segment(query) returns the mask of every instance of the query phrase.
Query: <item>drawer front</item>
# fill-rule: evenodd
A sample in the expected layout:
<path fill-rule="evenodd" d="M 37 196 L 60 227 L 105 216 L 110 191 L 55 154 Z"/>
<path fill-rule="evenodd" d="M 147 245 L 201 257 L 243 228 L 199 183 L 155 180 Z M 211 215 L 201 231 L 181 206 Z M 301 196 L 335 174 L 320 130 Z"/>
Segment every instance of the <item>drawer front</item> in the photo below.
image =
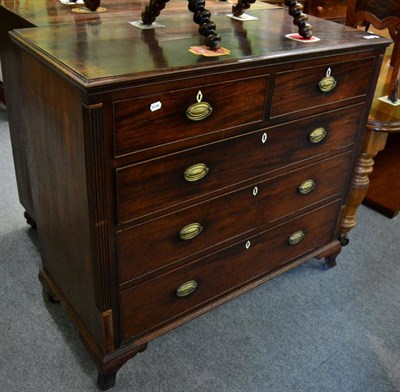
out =
<path fill-rule="evenodd" d="M 344 187 L 352 154 L 349 152 L 286 174 L 242 189 L 193 206 L 123 231 L 117 234 L 120 285 L 124 283 L 182 260 L 201 251 L 220 245 L 239 236 L 251 235 L 257 228 L 264 227 L 271 222 L 299 211 L 315 203 L 338 194 Z"/>
<path fill-rule="evenodd" d="M 320 106 L 346 99 L 366 95 L 368 91 L 370 77 L 373 68 L 374 58 L 357 61 L 324 65 L 320 66 L 281 73 L 276 75 L 274 91 L 271 110 L 271 117 L 275 117 L 290 113 L 312 108 L 313 107 Z M 322 92 L 319 86 L 320 82 L 328 89 L 334 87 L 331 91 L 326 92 Z M 330 74 L 330 78 L 326 79 L 327 73 Z"/>
<path fill-rule="evenodd" d="M 223 294 L 252 280 L 258 276 L 268 273 L 298 257 L 331 242 L 335 230 L 340 204 L 336 202 L 302 216 L 261 234 L 250 238 L 206 258 L 169 272 L 130 289 L 120 294 L 120 304 L 121 338 L 125 340 L 134 337 L 163 324 L 176 317 L 198 307 Z M 296 244 L 290 244 L 289 239 L 293 234 L 300 231 L 305 234 L 303 239 Z M 177 292 L 179 287 L 179 295 L 184 295 L 194 288 L 193 280 L 197 285 L 197 290 L 186 296 L 178 297 Z M 299 240 L 299 235 L 291 238 Z"/>
<path fill-rule="evenodd" d="M 268 77 L 264 76 L 241 80 L 237 80 L 211 85 L 206 85 L 195 88 L 180 90 L 157 95 L 141 97 L 129 100 L 114 102 L 115 155 L 119 156 L 165 144 L 171 143 L 236 126 L 263 120 L 267 88 Z M 192 120 L 187 117 L 186 113 L 189 107 L 200 100 L 199 91 L 202 93 L 201 102 L 210 104 L 210 108 L 200 107 L 192 107 L 191 112 L 197 120 Z M 198 119 L 209 114 L 207 118 L 199 120 Z M 247 98 L 251 96 L 251 101 Z"/>
<path fill-rule="evenodd" d="M 362 104 L 354 107 L 336 111 L 290 123 L 212 144 L 204 146 L 177 154 L 166 156 L 142 163 L 121 168 L 116 171 L 118 218 L 120 223 L 128 222 L 138 217 L 154 212 L 163 210 L 200 197 L 209 196 L 214 192 L 264 174 L 283 166 L 314 157 L 320 154 L 333 153 L 340 147 L 353 145 L 361 112 Z M 325 128 L 326 135 L 319 143 L 310 142 L 310 133 Z M 203 177 L 197 181 L 187 181 L 184 177 L 185 171 L 194 167 L 194 174 Z"/>

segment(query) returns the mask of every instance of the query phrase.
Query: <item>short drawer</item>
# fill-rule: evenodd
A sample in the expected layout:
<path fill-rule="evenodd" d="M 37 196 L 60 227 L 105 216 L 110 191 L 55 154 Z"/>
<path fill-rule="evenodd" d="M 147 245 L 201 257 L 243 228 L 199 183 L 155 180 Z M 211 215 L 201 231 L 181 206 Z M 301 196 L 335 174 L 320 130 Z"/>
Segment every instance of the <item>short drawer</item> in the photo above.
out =
<path fill-rule="evenodd" d="M 368 91 L 370 78 L 374 62 L 373 58 L 355 61 L 329 64 L 280 73 L 276 75 L 271 111 L 271 117 L 275 117 L 290 113 L 308 109 L 351 98 L 366 95 Z M 333 88 L 329 91 L 323 92 L 321 89 L 329 90 L 329 88 Z M 326 77 L 330 74 L 330 78 Z"/>
<path fill-rule="evenodd" d="M 190 256 L 213 247 L 221 246 L 224 242 L 255 233 L 258 228 L 263 227 L 280 218 L 295 214 L 316 203 L 339 194 L 344 188 L 352 153 L 346 153 L 272 179 L 260 182 L 253 185 L 193 206 L 117 233 L 119 273 L 119 280 L 121 284 L 181 261 Z"/>
<path fill-rule="evenodd" d="M 205 304 L 229 291 L 246 283 L 259 276 L 264 275 L 293 260 L 331 242 L 335 231 L 340 204 L 335 202 L 253 237 L 244 240 L 233 246 L 187 265 L 169 272 L 125 291 L 120 294 L 120 313 L 121 337 L 123 341 L 144 333 Z"/>
<path fill-rule="evenodd" d="M 124 167 L 116 170 L 118 223 L 128 222 L 150 213 L 162 211 L 200 197 L 211 197 L 212 193 L 247 180 L 263 175 L 278 168 L 315 157 L 321 154 L 334 154 L 339 149 L 354 143 L 362 109 L 362 105 L 331 112 L 248 134 L 221 142 L 203 146 L 187 151 Z M 193 178 L 184 178 L 188 171 Z"/>
<path fill-rule="evenodd" d="M 223 83 L 208 85 L 201 85 L 195 88 L 185 89 L 127 100 L 114 102 L 114 131 L 115 155 L 119 156 L 165 144 L 175 142 L 220 130 L 263 120 L 268 78 L 267 75 L 240 80 L 234 80 Z M 200 102 L 207 103 L 209 107 L 204 106 L 192 107 Z M 191 115 L 187 116 L 187 111 L 191 107 Z"/>

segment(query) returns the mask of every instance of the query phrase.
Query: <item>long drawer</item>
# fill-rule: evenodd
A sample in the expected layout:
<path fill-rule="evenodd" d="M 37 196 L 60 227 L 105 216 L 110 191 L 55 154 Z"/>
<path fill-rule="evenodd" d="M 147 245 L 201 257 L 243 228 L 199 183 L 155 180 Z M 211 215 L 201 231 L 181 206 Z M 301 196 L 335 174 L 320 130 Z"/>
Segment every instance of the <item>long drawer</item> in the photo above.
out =
<path fill-rule="evenodd" d="M 276 117 L 293 112 L 304 110 L 355 97 L 367 95 L 368 87 L 374 63 L 373 57 L 368 59 L 339 63 L 328 63 L 324 65 L 284 72 L 276 74 L 271 111 L 271 117 Z"/>
<path fill-rule="evenodd" d="M 156 95 L 146 96 L 128 100 L 114 102 L 113 106 L 114 116 L 114 135 L 115 155 L 119 156 L 149 148 L 186 139 L 232 127 L 246 124 L 263 120 L 267 90 L 268 76 L 262 76 L 208 85 L 200 85 L 195 88 L 178 90 Z M 189 109 L 194 116 L 192 120 L 186 114 Z M 210 106 L 196 105 L 199 101 Z M 251 102 L 242 98 L 251 96 Z"/>
<path fill-rule="evenodd" d="M 272 229 L 244 240 L 224 250 L 159 276 L 135 287 L 120 293 L 120 314 L 121 336 L 122 340 L 126 340 L 162 325 L 175 318 L 197 308 L 206 303 L 248 282 L 257 277 L 268 273 L 298 257 L 331 242 L 335 231 L 340 205 L 338 201 L 325 206 Z"/>
<path fill-rule="evenodd" d="M 263 227 L 280 218 L 286 217 L 327 198 L 335 196 L 344 187 L 352 154 L 348 152 L 326 160 L 250 186 L 159 218 L 117 233 L 119 273 L 119 284 L 124 283 L 180 261 L 203 250 L 222 244 L 239 236 L 251 235 L 258 228 Z"/>
<path fill-rule="evenodd" d="M 356 105 L 350 108 L 343 109 L 289 123 L 209 145 L 205 145 L 191 150 L 116 169 L 118 222 L 124 223 L 157 211 L 161 211 L 199 197 L 212 196 L 212 193 L 236 184 L 258 177 L 275 169 L 324 154 L 332 154 L 341 148 L 351 146 L 355 139 L 361 112 L 362 105 Z"/>

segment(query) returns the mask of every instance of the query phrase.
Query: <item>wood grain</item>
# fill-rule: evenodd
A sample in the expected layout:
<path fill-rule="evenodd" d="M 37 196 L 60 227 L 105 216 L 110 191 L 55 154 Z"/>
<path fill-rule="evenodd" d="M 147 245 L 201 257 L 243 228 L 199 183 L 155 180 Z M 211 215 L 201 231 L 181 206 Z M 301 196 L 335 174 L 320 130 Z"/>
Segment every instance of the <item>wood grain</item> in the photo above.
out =
<path fill-rule="evenodd" d="M 199 306 L 239 286 L 260 275 L 270 272 L 297 257 L 333 240 L 333 236 L 339 203 L 335 202 L 326 207 L 319 209 L 288 222 L 274 229 L 249 238 L 223 251 L 170 272 L 152 280 L 121 293 L 120 297 L 121 309 L 121 338 L 125 340 L 163 324 L 180 315 L 195 309 Z M 192 279 L 198 282 L 198 288 L 192 295 L 182 298 L 176 296 L 175 291 L 181 284 Z M 289 236 L 297 230 L 303 230 L 306 235 L 303 241 L 296 245 L 289 245 L 288 240 Z M 247 240 L 251 243 L 249 249 L 245 247 Z"/>
<path fill-rule="evenodd" d="M 190 207 L 123 231 L 118 233 L 118 252 L 120 284 L 158 270 L 182 265 L 190 256 L 217 248 L 271 226 L 284 218 L 288 219 L 300 211 L 314 207 L 316 203 L 335 196 L 339 197 L 338 190 L 343 188 L 348 176 L 347 172 L 351 157 L 351 151 L 342 155 L 295 170 L 287 174 L 263 181 L 259 181 L 247 187 Z M 190 240 L 182 240 L 178 234 L 183 227 L 192 222 L 199 222 L 203 228 L 202 232 L 196 237 Z M 298 188 L 304 181 L 312 178 L 316 184 L 315 190 L 306 195 L 300 195 Z"/>
<path fill-rule="evenodd" d="M 42 280 L 66 308 L 78 327 L 80 335 L 98 367 L 98 382 L 103 389 L 113 386 L 117 371 L 124 363 L 146 347 L 148 341 L 291 268 L 314 256 L 324 257 L 332 267 L 339 250 L 338 241 L 340 219 L 349 185 L 349 174 L 356 157 L 372 97 L 373 78 L 358 79 L 351 89 L 323 105 L 303 98 L 301 81 L 292 92 L 301 102 L 301 109 L 270 118 L 275 87 L 279 90 L 280 75 L 318 69 L 328 64 L 344 64 L 352 62 L 365 76 L 371 66 L 373 75 L 377 75 L 380 56 L 389 42 L 382 38 L 371 42 L 362 38 L 362 33 L 316 19 L 312 23 L 321 40 L 309 46 L 284 38 L 282 33 L 294 31 L 284 10 L 254 11 L 260 21 L 244 25 L 217 13 L 215 20 L 231 55 L 218 58 L 196 57 L 186 49 L 199 41 L 198 33 L 186 12 L 162 16 L 167 28 L 146 34 L 120 20 L 99 22 L 81 21 L 75 24 L 22 29 L 11 33 L 12 40 L 3 53 L 7 98 L 10 108 L 10 127 L 16 152 L 26 160 L 43 264 Z M 190 90 L 191 96 L 204 87 L 204 101 L 213 100 L 213 116 L 190 129 L 177 110 L 193 103 L 184 92 Z M 183 249 L 171 236 L 194 219 L 204 221 L 204 231 Z M 160 95 L 168 110 L 153 124 L 139 110 Z M 183 175 L 188 166 L 205 163 L 210 171 L 202 180 L 188 183 Z M 198 291 L 178 301 L 173 292 L 190 278 L 199 282 Z M 298 195 L 297 187 L 311 176 L 317 181 L 314 194 Z M 328 135 L 319 143 L 310 143 L 309 134 L 318 127 L 324 127 Z M 288 245 L 288 236 L 301 229 L 306 235 L 298 245 Z M 124 136 L 116 143 L 116 135 L 122 128 Z M 247 110 L 255 103 L 257 111 Z M 183 91 L 185 106 L 180 100 Z M 147 237 L 150 248 L 144 246 Z"/>
<path fill-rule="evenodd" d="M 264 110 L 267 92 L 268 75 L 258 77 L 238 79 L 223 83 L 213 84 L 206 84 L 204 78 L 198 79 L 198 87 L 176 90 L 171 92 L 136 98 L 131 100 L 119 101 L 114 103 L 115 152 L 117 156 L 149 148 L 198 136 L 202 134 L 216 132 L 229 128 L 262 121 L 264 117 Z M 210 116 L 200 121 L 193 121 L 187 118 L 186 112 L 189 107 L 197 102 L 197 96 L 200 90 L 202 95 L 202 101 L 209 103 L 212 109 Z M 158 110 L 152 111 L 150 106 L 158 102 L 161 106 Z M 245 97 L 251 97 L 251 101 Z"/>
<path fill-rule="evenodd" d="M 300 111 L 306 108 L 328 104 L 332 102 L 343 100 L 359 96 L 365 96 L 368 91 L 368 84 L 365 82 L 370 80 L 374 58 L 361 61 L 338 63 L 326 63 L 320 66 L 309 69 L 303 69 L 277 74 L 271 111 L 271 117 L 280 116 L 287 113 Z M 327 74 L 329 68 L 331 70 L 330 74 L 336 79 L 337 85 L 331 92 L 323 93 L 318 87 L 319 83 Z"/>
<path fill-rule="evenodd" d="M 298 121 L 258 131 L 225 141 L 204 146 L 141 163 L 117 169 L 116 178 L 119 223 L 124 223 L 158 211 L 168 212 L 169 207 L 176 207 L 186 202 L 212 196 L 237 184 L 266 174 L 282 166 L 297 165 L 306 160 L 315 160 L 318 156 L 335 153 L 342 148 L 352 148 L 355 136 L 353 129 L 357 128 L 362 105 L 303 119 Z M 200 181 L 193 183 L 186 182 L 183 175 L 187 168 L 196 163 L 205 163 L 209 169 L 209 173 Z M 320 143 L 314 144 L 309 141 L 308 136 L 316 127 L 324 127 L 327 131 L 327 137 Z M 267 133 L 267 142 L 262 142 L 264 133 Z"/>

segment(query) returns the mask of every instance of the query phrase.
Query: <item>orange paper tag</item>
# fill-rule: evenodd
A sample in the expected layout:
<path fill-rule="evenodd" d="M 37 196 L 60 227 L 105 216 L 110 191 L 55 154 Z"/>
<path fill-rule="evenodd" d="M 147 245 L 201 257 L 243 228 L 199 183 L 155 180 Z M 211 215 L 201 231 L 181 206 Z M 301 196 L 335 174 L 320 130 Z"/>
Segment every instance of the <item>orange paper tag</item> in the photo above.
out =
<path fill-rule="evenodd" d="M 230 50 L 223 48 L 222 47 L 216 50 L 211 50 L 205 46 L 193 46 L 188 49 L 188 51 L 196 55 L 201 55 L 207 57 L 213 57 L 226 55 L 230 54 Z"/>
<path fill-rule="evenodd" d="M 294 34 L 289 34 L 285 35 L 285 37 L 296 41 L 307 43 L 316 42 L 321 40 L 313 35 L 312 37 L 307 39 L 307 38 L 302 37 L 301 35 L 297 33 L 292 33 Z"/>

